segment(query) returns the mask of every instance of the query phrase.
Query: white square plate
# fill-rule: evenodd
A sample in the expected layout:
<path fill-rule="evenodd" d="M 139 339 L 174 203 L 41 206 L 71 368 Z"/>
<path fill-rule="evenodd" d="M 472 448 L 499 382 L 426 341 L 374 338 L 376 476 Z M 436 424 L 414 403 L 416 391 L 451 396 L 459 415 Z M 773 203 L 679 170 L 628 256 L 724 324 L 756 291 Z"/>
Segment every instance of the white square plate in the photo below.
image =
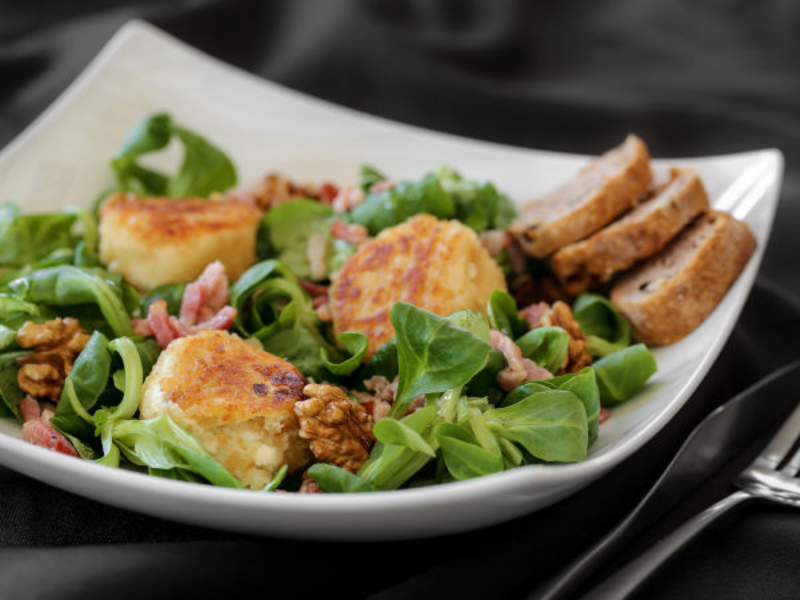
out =
<path fill-rule="evenodd" d="M 69 205 L 87 205 L 113 182 L 108 162 L 128 130 L 151 112 L 168 111 L 182 124 L 205 135 L 232 155 L 244 183 L 256 181 L 267 171 L 279 171 L 299 180 L 355 181 L 359 164 L 366 161 L 398 178 L 419 176 L 445 162 L 468 176 L 488 179 L 519 202 L 545 192 L 571 177 L 589 158 L 492 144 L 429 131 L 361 114 L 288 90 L 217 61 L 142 22 L 131 22 L 121 29 L 88 68 L 48 110 L 0 154 L 0 199 L 18 201 L 27 212 L 50 211 Z M 712 365 L 733 328 L 752 285 L 768 239 L 782 178 L 783 158 L 778 150 L 762 150 L 727 156 L 653 161 L 658 170 L 670 165 L 690 165 L 700 173 L 715 206 L 747 221 L 758 239 L 758 248 L 740 278 L 711 316 L 697 330 L 678 343 L 654 351 L 660 370 L 636 398 L 613 411 L 613 418 L 604 423 L 585 463 L 529 466 L 479 479 L 425 488 L 357 495 L 266 494 L 172 481 L 104 467 L 54 453 L 22 441 L 18 422 L 0 419 L 0 463 L 60 488 L 114 505 L 178 521 L 250 533 L 325 539 L 395 539 L 432 536 L 469 530 L 507 520 L 555 502 L 595 480 L 641 447 L 680 409 Z"/>

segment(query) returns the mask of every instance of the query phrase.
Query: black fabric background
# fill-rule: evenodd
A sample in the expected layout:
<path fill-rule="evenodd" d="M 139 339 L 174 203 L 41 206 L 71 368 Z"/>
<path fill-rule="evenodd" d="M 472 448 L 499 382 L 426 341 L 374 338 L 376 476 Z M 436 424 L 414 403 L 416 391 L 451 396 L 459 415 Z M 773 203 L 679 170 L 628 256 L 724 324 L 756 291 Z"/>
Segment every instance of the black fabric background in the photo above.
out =
<path fill-rule="evenodd" d="M 0 467 L 0 598 L 132 598 L 257 593 L 265 597 L 347 596 L 513 598 L 528 592 L 624 516 L 653 482 L 694 425 L 712 409 L 754 381 L 800 355 L 800 279 L 797 266 L 800 203 L 800 5 L 792 0 L 691 2 L 687 0 L 562 2 L 388 0 L 355 2 L 195 0 L 153 2 L 116 0 L 13 2 L 0 0 L 0 147 L 9 142 L 67 86 L 123 22 L 142 17 L 215 56 L 290 87 L 364 111 L 442 131 L 535 148 L 595 154 L 619 142 L 631 130 L 645 138 L 655 156 L 693 156 L 777 146 L 786 154 L 786 173 L 779 210 L 760 273 L 740 322 L 711 373 L 680 414 L 647 446 L 596 484 L 552 507 L 501 526 L 449 538 L 382 544 L 326 544 L 245 537 L 166 522 L 92 503 Z M 643 591 L 646 598 L 715 597 L 727 598 L 800 597 L 800 514 L 760 504 L 730 519 L 692 544 Z M 671 519 L 676 521 L 729 490 L 726 473 L 713 479 Z M 655 541 L 658 527 L 629 552 Z"/>

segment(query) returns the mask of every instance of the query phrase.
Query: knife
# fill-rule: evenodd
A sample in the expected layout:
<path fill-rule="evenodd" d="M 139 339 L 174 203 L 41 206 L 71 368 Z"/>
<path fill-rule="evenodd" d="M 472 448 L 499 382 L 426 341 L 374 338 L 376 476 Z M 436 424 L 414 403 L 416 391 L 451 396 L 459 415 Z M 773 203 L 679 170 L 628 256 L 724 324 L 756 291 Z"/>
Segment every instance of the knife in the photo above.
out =
<path fill-rule="evenodd" d="M 797 404 L 797 390 L 800 383 L 800 361 L 795 361 L 768 375 L 715 410 L 696 427 L 662 475 L 643 499 L 612 531 L 538 588 L 528 598 L 540 600 L 551 600 L 572 597 L 622 549 L 712 475 L 749 446 L 753 441 L 783 420 Z"/>

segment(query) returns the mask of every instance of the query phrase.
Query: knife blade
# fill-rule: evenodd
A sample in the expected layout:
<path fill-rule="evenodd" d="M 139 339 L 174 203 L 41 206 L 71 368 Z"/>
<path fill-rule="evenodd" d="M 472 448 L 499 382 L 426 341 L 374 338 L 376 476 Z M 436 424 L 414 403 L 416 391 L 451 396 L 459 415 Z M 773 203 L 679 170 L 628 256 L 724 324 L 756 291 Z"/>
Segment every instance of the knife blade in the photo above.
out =
<path fill-rule="evenodd" d="M 755 440 L 777 424 L 796 406 L 798 385 L 800 385 L 800 361 L 795 361 L 768 375 L 713 411 L 695 428 L 659 479 L 632 512 L 604 537 L 529 595 L 530 599 L 551 600 L 570 597 L 583 588 L 587 581 L 612 559 L 619 551 L 703 483 L 711 475 L 723 467 L 734 457 L 743 451 Z"/>

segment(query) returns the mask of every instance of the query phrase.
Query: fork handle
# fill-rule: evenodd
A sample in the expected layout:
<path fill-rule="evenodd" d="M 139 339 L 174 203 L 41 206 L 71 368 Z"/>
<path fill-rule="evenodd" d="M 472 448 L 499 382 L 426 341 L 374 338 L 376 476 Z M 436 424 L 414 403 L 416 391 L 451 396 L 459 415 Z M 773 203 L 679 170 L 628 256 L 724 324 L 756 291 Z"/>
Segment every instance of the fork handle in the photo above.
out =
<path fill-rule="evenodd" d="M 612 599 L 626 598 L 634 592 L 655 573 L 679 550 L 712 523 L 732 509 L 747 501 L 756 498 L 745 491 L 736 491 L 681 525 L 656 544 L 600 583 L 588 595 L 593 599 Z"/>

